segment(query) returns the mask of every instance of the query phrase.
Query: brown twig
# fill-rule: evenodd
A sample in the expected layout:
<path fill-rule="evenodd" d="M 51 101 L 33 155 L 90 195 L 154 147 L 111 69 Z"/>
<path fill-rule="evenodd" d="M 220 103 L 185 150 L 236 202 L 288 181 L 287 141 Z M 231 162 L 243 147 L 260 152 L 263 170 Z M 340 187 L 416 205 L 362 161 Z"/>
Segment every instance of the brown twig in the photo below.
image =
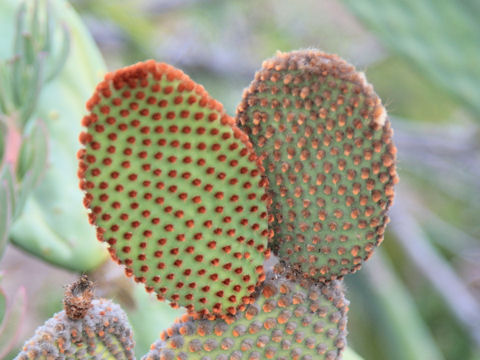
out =
<path fill-rule="evenodd" d="M 93 299 L 93 282 L 88 280 L 87 275 L 82 275 L 80 279 L 71 284 L 66 287 L 64 298 L 64 308 L 67 315 L 70 319 L 75 320 L 82 319 L 86 314 L 92 305 L 91 303 Z"/>

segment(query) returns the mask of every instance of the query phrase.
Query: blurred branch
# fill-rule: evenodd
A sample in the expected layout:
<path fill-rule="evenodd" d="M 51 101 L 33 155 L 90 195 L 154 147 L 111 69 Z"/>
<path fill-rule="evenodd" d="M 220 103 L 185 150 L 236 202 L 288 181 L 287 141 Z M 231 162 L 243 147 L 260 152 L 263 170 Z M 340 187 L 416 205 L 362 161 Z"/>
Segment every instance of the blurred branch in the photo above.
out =
<path fill-rule="evenodd" d="M 0 256 L 4 248 L 13 224 L 20 216 L 27 199 L 42 177 L 47 165 L 47 155 L 48 143 L 46 126 L 36 116 L 39 98 L 45 85 L 56 77 L 64 66 L 70 50 L 70 34 L 66 25 L 58 22 L 48 0 L 27 0 L 19 3 L 15 24 L 14 55 L 8 62 L 0 62 L 0 127 L 2 131 L 0 145 L 0 203 Z M 58 44 L 51 39 L 59 34 Z"/>
<path fill-rule="evenodd" d="M 463 156 L 480 151 L 480 129 L 474 124 L 450 124 L 444 125 L 436 123 L 435 124 L 425 123 L 418 121 L 412 122 L 398 117 L 394 117 L 395 127 L 395 137 L 399 140 L 415 149 L 420 149 L 427 152 L 441 153 L 447 156 Z"/>
<path fill-rule="evenodd" d="M 480 240 L 472 236 L 464 231 L 441 218 L 427 207 L 411 197 L 410 199 L 416 203 L 409 208 L 415 213 L 415 216 L 422 220 L 423 224 L 430 228 L 436 233 L 441 234 L 441 237 L 436 237 L 432 240 L 452 252 L 466 258 L 478 257 L 473 253 L 480 252 L 479 245 Z M 454 242 L 450 241 L 455 238 Z"/>
<path fill-rule="evenodd" d="M 155 13 L 153 14 L 163 13 L 176 10 L 187 7 L 192 6 L 199 3 L 205 3 L 213 1 L 211 0 L 178 0 L 174 1 L 168 0 L 149 0 L 144 2 L 143 6 L 142 6 L 147 13 Z"/>
<path fill-rule="evenodd" d="M 421 272 L 431 283 L 442 297 L 457 319 L 468 332 L 473 340 L 480 346 L 480 304 L 463 281 L 455 272 L 448 263 L 429 242 L 420 226 L 410 212 L 411 205 L 408 201 L 408 194 L 397 189 L 399 200 L 391 211 L 392 221 L 390 228 L 393 232 L 409 258 Z"/>

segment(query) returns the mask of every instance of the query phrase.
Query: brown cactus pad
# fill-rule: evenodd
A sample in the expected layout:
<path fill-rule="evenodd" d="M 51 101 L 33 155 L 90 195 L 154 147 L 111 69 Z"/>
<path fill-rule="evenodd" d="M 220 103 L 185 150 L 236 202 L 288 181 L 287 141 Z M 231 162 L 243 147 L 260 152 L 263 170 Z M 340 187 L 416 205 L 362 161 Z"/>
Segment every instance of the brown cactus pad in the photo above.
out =
<path fill-rule="evenodd" d="M 91 210 L 90 221 L 96 225 L 99 239 L 108 243 L 112 257 L 126 267 L 127 275 L 133 275 L 136 281 L 144 283 L 147 290 L 156 292 L 159 299 L 169 299 L 173 306 L 181 305 L 204 314 L 232 314 L 249 303 L 251 294 L 264 277 L 262 264 L 267 253 L 268 231 L 265 188 L 266 182 L 261 176 L 262 169 L 245 134 L 234 125 L 234 120 L 225 113 L 221 104 L 211 98 L 204 89 L 179 70 L 165 64 L 147 61 L 110 73 L 98 86 L 87 106 L 90 113 L 82 121 L 87 130 L 79 137 L 84 147 L 79 153 L 81 188 L 86 191 L 85 204 Z"/>
<path fill-rule="evenodd" d="M 231 323 L 220 320 L 212 321 L 183 319 L 161 335 L 162 339 L 153 344 L 150 351 L 142 360 L 197 360 L 261 360 L 265 359 L 288 360 L 294 359 L 303 360 L 339 360 L 346 343 L 346 314 L 348 310 L 348 302 L 344 297 L 340 281 L 334 281 L 328 284 L 316 284 L 309 280 L 304 279 L 298 283 L 270 273 L 258 291 L 258 296 L 254 304 L 249 305 L 245 312 L 237 314 Z"/>
<path fill-rule="evenodd" d="M 393 200 L 394 185 L 397 181 L 395 166 L 396 150 L 392 142 L 392 131 L 383 106 L 364 76 L 339 57 L 314 50 L 303 50 L 279 55 L 266 61 L 245 93 L 237 111 L 239 126 L 247 133 L 263 163 L 268 179 L 272 204 L 269 210 L 275 220 L 270 224 L 274 232 L 270 245 L 276 255 L 302 274 L 323 281 L 340 278 L 344 275 L 356 271 L 382 241 L 387 218 L 386 213 Z"/>

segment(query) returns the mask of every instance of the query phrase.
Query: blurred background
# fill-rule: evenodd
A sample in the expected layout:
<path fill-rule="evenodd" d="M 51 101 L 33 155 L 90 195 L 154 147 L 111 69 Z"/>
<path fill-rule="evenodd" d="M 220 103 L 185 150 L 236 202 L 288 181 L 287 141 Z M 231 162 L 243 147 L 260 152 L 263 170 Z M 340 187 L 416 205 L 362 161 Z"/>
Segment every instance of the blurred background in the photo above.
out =
<path fill-rule="evenodd" d="M 3 293 L 21 300 L 18 289 L 23 286 L 26 292 L 26 310 L 15 346 L 5 358 L 12 358 L 21 344 L 32 335 L 35 328 L 60 309 L 64 286 L 85 271 L 97 282 L 97 295 L 112 298 L 127 310 L 135 330 L 138 354 L 142 354 L 180 312 L 152 300 L 123 276 L 121 269 L 105 259 L 104 250 L 96 241 L 88 226 L 77 192 L 73 155 L 78 147 L 76 140 L 84 103 L 103 72 L 151 58 L 172 64 L 182 69 L 224 105 L 231 115 L 263 60 L 274 55 L 277 50 L 286 51 L 302 48 L 317 48 L 340 55 L 364 72 L 386 105 L 394 131 L 400 179 L 385 242 L 360 272 L 346 278 L 347 296 L 350 302 L 348 345 L 366 360 L 475 360 L 480 358 L 480 24 L 480 2 L 476 0 L 451 1 L 447 0 L 211 0 L 74 0 L 70 3 L 80 16 L 64 20 L 70 29 L 72 49 L 63 73 L 44 88 L 39 101 L 38 118 L 44 121 L 50 140 L 46 169 L 59 167 L 53 175 L 43 174 L 8 236 L 10 241 L 0 262 Z M 3 60 L 11 56 L 16 1 L 0 0 L 1 35 L 0 54 Z M 59 216 L 70 216 L 73 220 L 57 227 Z M 69 188 L 65 196 L 55 195 L 53 189 Z M 39 237 L 44 236 L 51 243 L 47 248 Z M 59 10 L 56 16 L 71 16 Z M 65 145 L 55 143 L 64 136 Z M 55 253 L 59 246 L 66 249 Z M 67 119 L 66 125 L 57 125 Z"/>

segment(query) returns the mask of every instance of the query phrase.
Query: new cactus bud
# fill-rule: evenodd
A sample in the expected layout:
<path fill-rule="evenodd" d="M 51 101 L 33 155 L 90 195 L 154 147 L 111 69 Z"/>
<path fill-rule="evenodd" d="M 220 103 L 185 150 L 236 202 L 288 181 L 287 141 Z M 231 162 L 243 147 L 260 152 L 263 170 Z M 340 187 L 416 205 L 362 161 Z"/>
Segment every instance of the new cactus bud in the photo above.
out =
<path fill-rule="evenodd" d="M 363 74 L 356 71 L 354 67 L 338 57 L 315 50 L 304 50 L 280 54 L 266 61 L 245 93 L 237 111 L 239 125 L 249 136 L 259 157 L 263 159 L 263 163 L 269 182 L 269 191 L 272 201 L 269 211 L 274 219 L 271 224 L 274 234 L 269 246 L 280 259 L 305 277 L 311 277 L 320 281 L 338 279 L 351 272 L 355 272 L 381 242 L 388 219 L 386 213 L 393 201 L 394 185 L 397 181 L 395 166 L 396 150 L 392 141 L 392 133 L 385 109 Z"/>
<path fill-rule="evenodd" d="M 264 277 L 262 263 L 269 252 L 267 248 L 268 238 L 266 180 L 261 178 L 262 169 L 245 134 L 234 125 L 234 120 L 225 113 L 222 105 L 210 97 L 202 86 L 195 83 L 181 71 L 169 65 L 147 61 L 108 74 L 98 86 L 87 106 L 90 113 L 82 121 L 87 130 L 79 136 L 84 148 L 79 151 L 81 187 L 85 192 L 85 205 L 91 210 L 90 220 L 97 228 L 98 239 L 109 243 L 111 256 L 126 267 L 126 273 L 145 285 L 148 291 L 154 291 L 160 299 L 168 299 L 174 307 L 180 305 L 188 310 L 212 317 L 235 313 L 249 303 L 251 294 Z"/>
<path fill-rule="evenodd" d="M 88 311 L 90 309 L 94 294 L 93 289 L 93 282 L 88 280 L 88 278 L 86 275 L 82 275 L 79 280 L 67 286 L 64 297 L 64 309 L 66 313 L 69 318 L 74 320 L 83 318 Z"/>
<path fill-rule="evenodd" d="M 332 360 L 339 359 L 346 342 L 346 314 L 348 310 L 348 302 L 344 297 L 340 281 L 333 281 L 328 284 L 318 283 L 305 279 L 298 282 L 290 281 L 285 277 L 270 273 L 265 282 L 258 288 L 256 302 L 248 306 L 245 312 L 239 313 L 228 322 L 220 319 L 216 321 L 183 319 L 161 335 L 162 339 L 153 344 L 151 350 L 142 360 L 192 360 L 196 359 L 209 360 L 261 360 L 266 359 L 289 360 L 293 359 L 312 360 Z"/>
<path fill-rule="evenodd" d="M 83 276 L 80 280 L 67 287 L 64 300 L 65 310 L 56 314 L 43 325 L 37 329 L 34 336 L 29 340 L 25 344 L 15 360 L 52 360 L 57 359 L 86 360 L 90 359 L 105 360 L 130 360 L 135 358 L 133 351 L 134 343 L 131 330 L 126 315 L 118 305 L 104 299 L 92 300 L 91 282 Z"/>

